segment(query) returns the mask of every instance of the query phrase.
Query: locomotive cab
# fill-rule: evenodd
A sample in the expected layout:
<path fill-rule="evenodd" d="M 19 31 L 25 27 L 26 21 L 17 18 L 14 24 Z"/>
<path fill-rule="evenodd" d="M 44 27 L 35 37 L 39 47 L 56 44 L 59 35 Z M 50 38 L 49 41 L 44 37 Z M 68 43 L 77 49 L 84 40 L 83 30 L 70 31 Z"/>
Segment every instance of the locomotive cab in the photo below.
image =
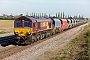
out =
<path fill-rule="evenodd" d="M 20 36 L 25 36 L 29 34 L 30 35 L 32 31 L 31 26 L 32 26 L 31 21 L 27 20 L 29 19 L 23 18 L 22 17 L 20 18 L 15 20 L 14 25 L 14 34 Z"/>
<path fill-rule="evenodd" d="M 19 43 L 26 42 L 24 41 L 28 39 L 28 35 L 30 40 L 32 38 L 30 38 L 33 32 L 35 27 L 33 29 L 32 26 L 34 26 L 36 21 L 35 20 L 31 20 L 28 18 L 23 16 L 19 18 L 17 18 L 14 22 L 14 31 L 15 39 L 17 42 L 18 43 Z M 33 22 L 33 23 L 32 24 L 32 22 Z M 25 43 L 23 43 L 23 44 L 24 44 Z"/>

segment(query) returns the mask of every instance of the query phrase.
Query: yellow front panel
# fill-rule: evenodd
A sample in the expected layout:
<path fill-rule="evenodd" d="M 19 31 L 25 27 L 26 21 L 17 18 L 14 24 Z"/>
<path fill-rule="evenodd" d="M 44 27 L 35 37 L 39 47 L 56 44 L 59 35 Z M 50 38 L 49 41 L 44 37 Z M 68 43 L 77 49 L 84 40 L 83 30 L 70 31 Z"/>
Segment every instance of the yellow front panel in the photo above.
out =
<path fill-rule="evenodd" d="M 26 36 L 27 35 L 27 31 L 28 32 L 32 33 L 32 28 L 14 28 L 14 32 L 18 32 L 18 36 Z"/>

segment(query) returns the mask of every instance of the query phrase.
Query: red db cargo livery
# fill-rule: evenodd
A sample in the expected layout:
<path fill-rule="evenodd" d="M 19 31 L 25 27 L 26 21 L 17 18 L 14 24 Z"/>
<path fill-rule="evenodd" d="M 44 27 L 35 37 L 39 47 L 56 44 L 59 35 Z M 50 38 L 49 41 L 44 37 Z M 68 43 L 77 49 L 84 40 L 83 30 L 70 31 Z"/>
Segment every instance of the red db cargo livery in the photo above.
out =
<path fill-rule="evenodd" d="M 60 19 L 61 21 L 61 25 L 60 29 L 63 30 L 68 29 L 68 21 L 65 19 Z"/>

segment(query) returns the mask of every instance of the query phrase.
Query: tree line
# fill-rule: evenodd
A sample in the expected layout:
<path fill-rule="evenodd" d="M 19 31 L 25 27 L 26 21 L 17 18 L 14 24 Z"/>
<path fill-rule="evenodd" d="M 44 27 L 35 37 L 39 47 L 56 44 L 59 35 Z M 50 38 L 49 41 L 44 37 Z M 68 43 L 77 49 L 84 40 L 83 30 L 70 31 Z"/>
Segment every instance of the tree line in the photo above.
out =
<path fill-rule="evenodd" d="M 29 14 L 27 12 L 25 16 L 29 16 L 40 17 L 49 17 L 60 18 L 64 18 L 69 19 L 67 18 L 72 19 L 87 19 L 82 16 L 84 15 L 77 15 L 79 16 L 75 15 L 73 16 L 69 15 L 65 15 L 65 13 L 63 12 L 59 12 L 54 15 L 56 16 L 52 16 L 49 12 L 49 14 L 43 13 L 37 13 L 33 12 Z M 23 14 L 20 14 L 20 16 L 23 16 Z"/>
<path fill-rule="evenodd" d="M 51 16 L 50 12 L 49 14 L 43 13 L 37 13 L 33 12 L 29 14 L 27 12 L 25 16 L 31 16 L 38 17 L 52 17 L 59 18 L 63 18 L 76 19 L 84 19 L 83 15 L 80 15 L 76 16 L 78 15 L 73 16 L 69 15 L 65 15 L 65 13 L 63 12 L 59 12 L 54 15 L 56 16 Z M 0 20 L 14 20 L 19 17 L 22 16 L 24 16 L 23 14 L 18 15 L 14 16 L 12 14 L 10 15 L 3 14 L 3 16 L 0 16 Z"/>

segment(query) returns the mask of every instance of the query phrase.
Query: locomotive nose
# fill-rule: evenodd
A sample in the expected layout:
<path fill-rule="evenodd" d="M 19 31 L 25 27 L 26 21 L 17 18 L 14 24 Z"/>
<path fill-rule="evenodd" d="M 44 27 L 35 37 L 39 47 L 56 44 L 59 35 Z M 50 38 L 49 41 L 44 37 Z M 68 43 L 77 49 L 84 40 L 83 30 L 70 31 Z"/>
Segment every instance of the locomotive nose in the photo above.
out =
<path fill-rule="evenodd" d="M 20 34 L 23 34 L 25 32 L 21 31 Z"/>
<path fill-rule="evenodd" d="M 22 31 L 18 34 L 21 36 L 25 36 L 25 32 L 23 31 Z"/>

